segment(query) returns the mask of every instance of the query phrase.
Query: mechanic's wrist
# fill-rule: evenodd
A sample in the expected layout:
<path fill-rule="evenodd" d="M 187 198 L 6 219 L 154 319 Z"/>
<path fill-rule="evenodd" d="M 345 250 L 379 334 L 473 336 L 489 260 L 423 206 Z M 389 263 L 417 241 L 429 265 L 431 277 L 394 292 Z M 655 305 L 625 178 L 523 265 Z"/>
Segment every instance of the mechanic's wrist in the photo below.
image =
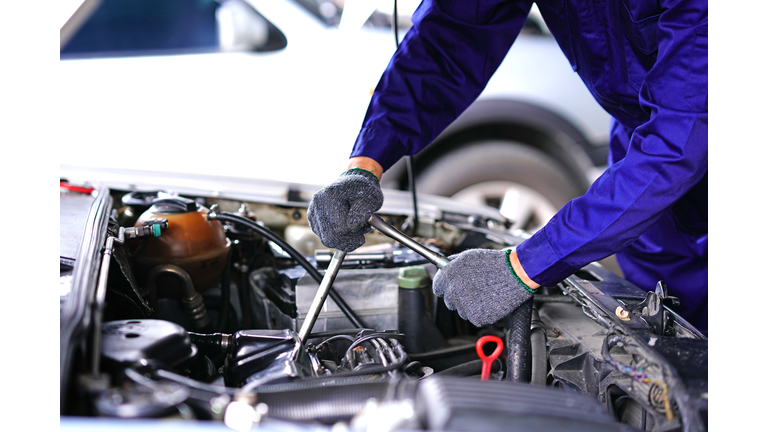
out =
<path fill-rule="evenodd" d="M 383 169 L 381 165 L 375 160 L 367 157 L 359 156 L 350 158 L 348 163 L 347 170 L 354 169 L 361 169 L 367 171 L 371 173 L 380 181 L 383 174 Z"/>
<path fill-rule="evenodd" d="M 522 283 L 532 290 L 538 289 L 541 285 L 529 278 L 518 258 L 515 250 L 511 250 L 507 256 L 509 264 L 510 264 L 513 272 L 513 276 L 519 278 Z"/>

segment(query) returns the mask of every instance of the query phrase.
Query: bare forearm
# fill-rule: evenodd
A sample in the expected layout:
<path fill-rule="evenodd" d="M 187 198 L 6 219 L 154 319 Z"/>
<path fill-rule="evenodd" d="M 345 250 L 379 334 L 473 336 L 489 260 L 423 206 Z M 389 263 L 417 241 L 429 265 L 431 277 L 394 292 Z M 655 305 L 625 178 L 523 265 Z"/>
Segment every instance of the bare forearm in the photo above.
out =
<path fill-rule="evenodd" d="M 510 263 L 518 277 L 530 288 L 535 290 L 541 286 L 529 278 L 522 265 L 519 260 L 515 251 L 514 251 L 509 254 Z"/>
<path fill-rule="evenodd" d="M 374 174 L 379 181 L 383 174 L 383 169 L 381 165 L 375 160 L 367 157 L 360 156 L 358 157 L 353 157 L 349 159 L 349 163 L 347 169 L 357 168 L 365 170 L 370 172 Z"/>

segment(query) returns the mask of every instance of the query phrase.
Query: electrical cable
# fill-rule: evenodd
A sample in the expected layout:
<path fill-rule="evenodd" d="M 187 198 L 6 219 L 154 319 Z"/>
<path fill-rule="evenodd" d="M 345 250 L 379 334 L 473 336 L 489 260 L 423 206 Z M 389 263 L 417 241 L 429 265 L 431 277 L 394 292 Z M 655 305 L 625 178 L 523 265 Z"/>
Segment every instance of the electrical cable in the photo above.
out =
<path fill-rule="evenodd" d="M 410 190 L 412 198 L 414 215 L 413 226 L 411 232 L 411 236 L 416 237 L 417 236 L 418 226 L 418 211 L 417 198 L 415 184 L 415 178 L 412 163 L 412 158 L 409 154 L 406 158 L 406 165 Z"/>
<path fill-rule="evenodd" d="M 356 328 L 358 329 L 349 329 L 333 330 L 311 333 L 308 337 L 308 339 L 327 337 L 339 335 L 356 335 L 362 332 L 376 331 L 372 329 L 362 329 Z"/>
<path fill-rule="evenodd" d="M 319 349 L 324 346 L 328 343 L 337 340 L 341 339 L 345 339 L 351 341 L 351 342 L 355 342 L 355 338 L 351 336 L 342 334 L 340 335 L 336 335 L 329 338 L 323 341 L 315 347 Z"/>
<path fill-rule="evenodd" d="M 375 338 L 379 338 L 404 339 L 404 334 L 385 333 L 381 333 L 377 332 L 378 333 L 374 333 L 368 334 L 356 339 L 350 346 L 347 350 L 346 354 L 347 354 L 362 343 Z"/>
<path fill-rule="evenodd" d="M 208 219 L 238 223 L 260 234 L 278 245 L 304 268 L 307 272 L 318 284 L 322 282 L 322 276 L 318 270 L 313 266 L 309 262 L 305 257 L 283 239 L 278 236 L 268 228 L 260 225 L 253 221 L 244 217 L 235 214 L 224 212 L 212 211 L 208 213 Z M 329 295 L 343 313 L 351 322 L 355 326 L 359 328 L 365 328 L 367 327 L 332 286 Z"/>
<path fill-rule="evenodd" d="M 398 13 L 397 0 L 394 0 L 394 6 L 392 24 L 393 30 L 396 46 L 396 48 L 399 48 L 399 44 L 400 44 L 398 32 L 399 27 L 398 22 Z"/>
<path fill-rule="evenodd" d="M 622 336 L 617 334 L 610 334 L 604 340 L 601 352 L 604 360 L 610 364 L 618 371 L 624 375 L 632 378 L 639 383 L 652 384 L 660 387 L 662 392 L 661 396 L 667 420 L 673 420 L 674 416 L 669 399 L 667 384 L 657 379 L 655 380 L 645 375 L 645 370 L 641 367 L 634 367 L 625 365 L 614 359 L 610 354 L 610 349 L 622 342 L 625 347 L 629 345 L 623 341 Z"/>
<path fill-rule="evenodd" d="M 418 226 L 418 210 L 417 197 L 415 185 L 415 179 L 411 155 L 406 155 L 405 160 L 407 172 L 409 187 L 412 196 L 414 216 L 412 229 L 410 231 L 412 236 L 417 236 Z M 399 49 L 400 42 L 399 37 L 398 13 L 397 0 L 394 1 L 392 25 L 396 46 L 396 50 Z"/>

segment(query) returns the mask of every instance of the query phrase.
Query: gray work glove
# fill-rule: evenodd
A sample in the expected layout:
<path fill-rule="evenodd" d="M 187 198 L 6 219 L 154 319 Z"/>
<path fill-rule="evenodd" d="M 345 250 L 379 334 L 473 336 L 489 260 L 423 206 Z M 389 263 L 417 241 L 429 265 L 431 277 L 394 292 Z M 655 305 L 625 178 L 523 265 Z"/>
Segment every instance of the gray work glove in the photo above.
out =
<path fill-rule="evenodd" d="M 345 172 L 336 180 L 315 194 L 309 205 L 307 216 L 311 228 L 325 246 L 347 252 L 351 252 L 364 244 L 364 234 L 372 230 L 367 221 L 374 212 L 380 209 L 383 203 L 383 195 L 377 179 L 372 173 L 361 169 L 352 169 Z"/>
<path fill-rule="evenodd" d="M 458 311 L 461 317 L 478 327 L 496 322 L 510 313 L 531 297 L 532 293 L 513 273 L 508 256 L 509 251 L 478 249 L 471 249 L 450 257 L 451 262 L 436 273 L 433 283 L 433 292 L 439 296 L 443 296 L 447 308 Z"/>

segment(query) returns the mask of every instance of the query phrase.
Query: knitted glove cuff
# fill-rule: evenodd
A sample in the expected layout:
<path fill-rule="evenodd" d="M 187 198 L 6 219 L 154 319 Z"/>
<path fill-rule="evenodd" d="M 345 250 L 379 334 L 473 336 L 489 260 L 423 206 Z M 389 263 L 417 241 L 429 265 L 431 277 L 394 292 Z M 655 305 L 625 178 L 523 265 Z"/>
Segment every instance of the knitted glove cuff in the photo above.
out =
<path fill-rule="evenodd" d="M 512 265 L 509 257 L 513 249 L 510 249 L 505 252 L 505 259 L 508 267 L 512 275 L 517 282 L 531 294 L 535 294 L 535 290 L 534 290 L 527 286 L 516 273 Z"/>
<path fill-rule="evenodd" d="M 363 174 L 363 173 L 369 175 L 375 180 L 377 184 L 380 184 L 379 180 L 375 175 L 374 173 L 368 170 L 366 170 L 362 168 L 352 168 L 343 172 L 340 176 L 350 175 Z"/>

